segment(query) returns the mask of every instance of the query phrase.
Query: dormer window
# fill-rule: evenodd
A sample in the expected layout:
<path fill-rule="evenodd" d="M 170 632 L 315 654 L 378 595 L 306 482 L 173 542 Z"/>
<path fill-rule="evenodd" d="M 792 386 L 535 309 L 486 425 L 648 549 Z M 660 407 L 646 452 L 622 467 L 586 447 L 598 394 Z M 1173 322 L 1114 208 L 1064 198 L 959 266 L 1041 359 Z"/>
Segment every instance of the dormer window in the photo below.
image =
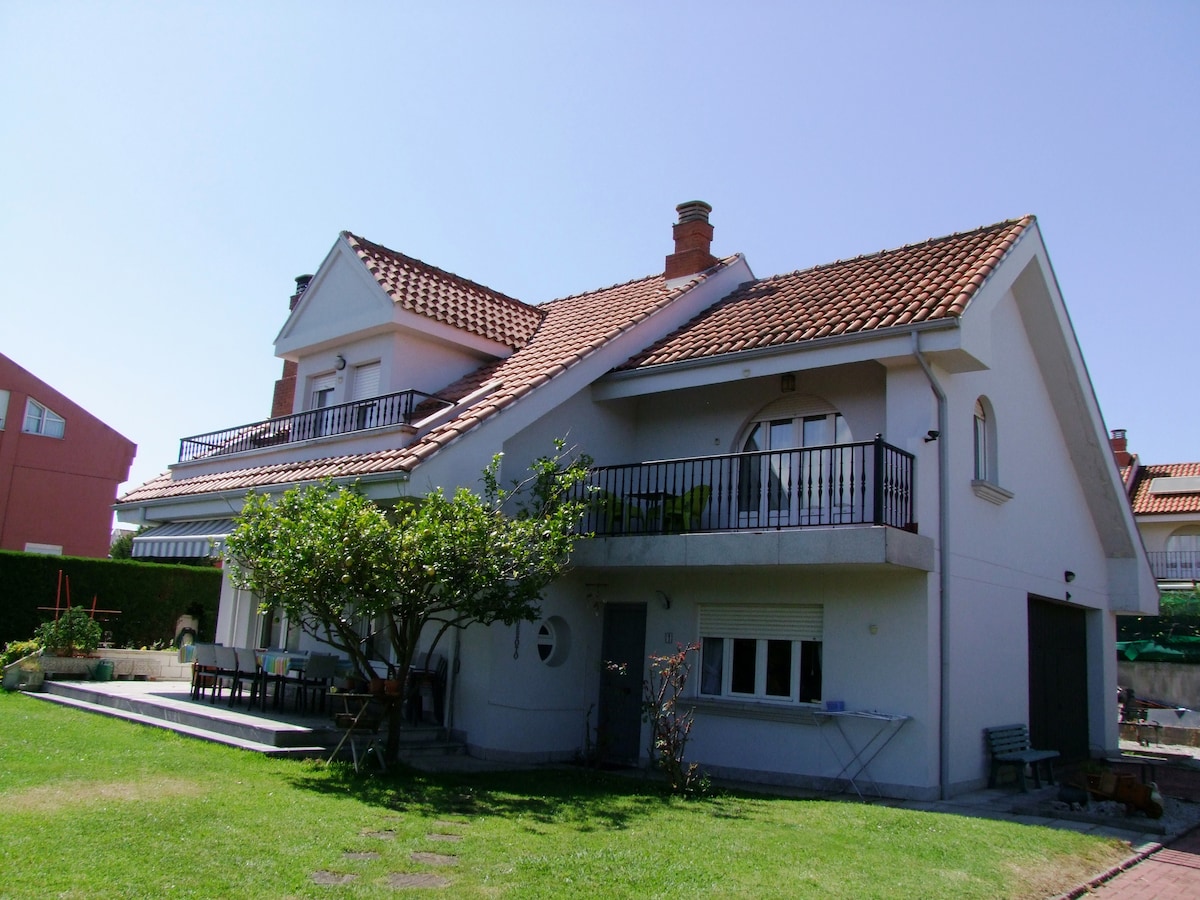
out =
<path fill-rule="evenodd" d="M 30 398 L 27 401 L 25 416 L 22 430 L 26 433 L 43 435 L 48 437 L 63 438 L 65 429 L 65 419 L 45 406 Z"/>

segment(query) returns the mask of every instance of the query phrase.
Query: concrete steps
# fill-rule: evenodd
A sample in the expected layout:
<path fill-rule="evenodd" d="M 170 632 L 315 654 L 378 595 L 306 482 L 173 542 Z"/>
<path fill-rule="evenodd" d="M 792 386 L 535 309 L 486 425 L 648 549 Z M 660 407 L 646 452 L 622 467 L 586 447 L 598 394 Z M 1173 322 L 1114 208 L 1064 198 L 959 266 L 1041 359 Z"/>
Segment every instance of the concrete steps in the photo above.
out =
<path fill-rule="evenodd" d="M 343 732 L 334 726 L 330 715 L 300 715 L 283 712 L 258 713 L 230 707 L 219 699 L 216 703 L 192 700 L 188 682 L 135 683 L 131 682 L 68 682 L 47 680 L 43 692 L 30 695 L 90 712 L 175 731 L 182 734 L 272 756 L 305 757 L 325 757 L 341 738 Z M 443 728 L 428 725 L 405 728 L 401 734 L 400 760 L 425 760 L 462 754 L 463 745 L 445 740 Z"/>

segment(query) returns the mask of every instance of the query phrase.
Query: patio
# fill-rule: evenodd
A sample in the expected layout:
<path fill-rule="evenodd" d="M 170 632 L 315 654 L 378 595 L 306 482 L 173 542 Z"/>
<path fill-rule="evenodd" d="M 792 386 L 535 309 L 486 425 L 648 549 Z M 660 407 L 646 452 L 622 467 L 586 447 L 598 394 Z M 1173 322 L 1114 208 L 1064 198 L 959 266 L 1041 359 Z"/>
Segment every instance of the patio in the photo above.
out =
<path fill-rule="evenodd" d="M 230 707 L 224 697 L 213 704 L 209 699 L 192 700 L 190 682 L 181 680 L 147 681 L 45 681 L 43 691 L 32 696 L 91 712 L 155 727 L 166 728 L 185 735 L 274 756 L 326 758 L 344 734 L 333 724 L 333 705 L 324 713 L 304 713 L 289 708 L 258 710 L 243 704 Z M 420 767 L 422 758 L 462 753 L 462 746 L 444 741 L 442 728 L 430 725 L 405 725 L 400 758 L 407 763 Z"/>

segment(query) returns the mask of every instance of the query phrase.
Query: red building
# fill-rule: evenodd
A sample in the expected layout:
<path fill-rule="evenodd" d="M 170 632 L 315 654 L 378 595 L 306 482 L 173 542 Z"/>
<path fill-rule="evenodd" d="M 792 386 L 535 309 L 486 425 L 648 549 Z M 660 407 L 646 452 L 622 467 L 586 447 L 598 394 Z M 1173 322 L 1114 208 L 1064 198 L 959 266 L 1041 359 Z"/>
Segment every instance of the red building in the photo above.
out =
<path fill-rule="evenodd" d="M 106 557 L 110 547 L 113 505 L 118 486 L 127 479 L 136 450 L 136 445 L 4 355 L 0 353 L 0 549 L 93 557 Z"/>

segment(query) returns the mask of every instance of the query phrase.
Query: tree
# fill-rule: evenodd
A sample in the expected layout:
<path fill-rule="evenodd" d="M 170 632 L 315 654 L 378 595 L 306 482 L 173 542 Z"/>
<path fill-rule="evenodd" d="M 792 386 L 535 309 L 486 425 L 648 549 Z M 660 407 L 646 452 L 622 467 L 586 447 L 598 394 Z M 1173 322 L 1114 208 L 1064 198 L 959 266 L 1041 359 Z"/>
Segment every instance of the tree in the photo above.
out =
<path fill-rule="evenodd" d="M 541 591 L 565 571 L 584 503 L 567 498 L 578 496 L 591 460 L 582 456 L 566 464 L 563 441 L 555 441 L 555 454 L 535 460 L 528 477 L 505 490 L 499 483 L 500 454 L 484 469 L 482 497 L 462 487 L 449 497 L 439 488 L 419 500 L 404 500 L 387 511 L 368 500 L 355 485 L 336 487 L 330 483 L 287 490 L 277 501 L 251 491 L 226 546 L 233 583 L 254 592 L 264 607 L 279 606 L 307 632 L 348 655 L 363 678 L 371 675 L 371 642 L 363 642 L 358 622 L 372 619 L 388 642 L 401 679 L 407 675 L 421 633 L 433 625 L 431 652 L 448 629 L 538 619 Z M 386 756 L 394 759 L 399 747 L 400 709 L 391 709 Z"/>

